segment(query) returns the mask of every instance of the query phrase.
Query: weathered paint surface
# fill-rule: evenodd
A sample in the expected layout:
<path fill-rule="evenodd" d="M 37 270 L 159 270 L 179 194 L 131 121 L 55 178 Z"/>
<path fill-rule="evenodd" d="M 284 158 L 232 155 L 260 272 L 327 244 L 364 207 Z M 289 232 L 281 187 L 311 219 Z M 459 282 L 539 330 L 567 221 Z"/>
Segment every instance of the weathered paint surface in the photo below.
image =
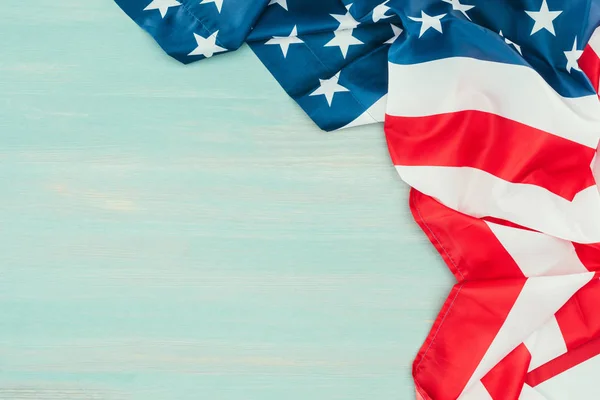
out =
<path fill-rule="evenodd" d="M 407 190 L 390 167 L 381 126 L 325 134 L 314 127 L 247 49 L 186 67 L 171 60 L 108 0 L 31 0 L 3 4 L 0 28 L 0 399 L 270 400 L 413 399 L 410 364 L 450 286 L 452 278 L 411 218 L 406 204 Z"/>

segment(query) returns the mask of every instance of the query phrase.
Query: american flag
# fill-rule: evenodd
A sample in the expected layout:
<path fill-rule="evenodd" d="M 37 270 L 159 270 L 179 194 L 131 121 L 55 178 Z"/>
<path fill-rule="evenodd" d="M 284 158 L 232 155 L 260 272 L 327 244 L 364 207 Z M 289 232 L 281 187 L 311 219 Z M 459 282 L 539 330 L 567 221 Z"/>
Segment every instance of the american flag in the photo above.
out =
<path fill-rule="evenodd" d="M 403 180 L 411 186 L 410 207 L 416 220 L 457 279 L 412 367 L 417 398 L 421 400 L 569 400 L 575 391 L 600 399 L 600 387 L 594 380 L 600 369 L 600 213 L 600 196 L 596 180 L 600 175 L 600 164 L 596 157 L 600 135 L 600 102 L 598 92 L 600 69 L 600 0 L 116 0 L 120 7 L 177 60 L 188 63 L 237 49 L 246 42 L 286 91 L 322 129 L 329 131 L 383 121 L 392 162 Z"/>

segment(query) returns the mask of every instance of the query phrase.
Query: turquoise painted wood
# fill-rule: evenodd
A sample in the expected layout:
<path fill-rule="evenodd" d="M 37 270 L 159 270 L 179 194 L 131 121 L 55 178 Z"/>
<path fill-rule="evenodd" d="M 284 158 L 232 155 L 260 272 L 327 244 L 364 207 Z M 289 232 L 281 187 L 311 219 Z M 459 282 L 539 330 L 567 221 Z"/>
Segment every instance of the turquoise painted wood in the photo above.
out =
<path fill-rule="evenodd" d="M 171 60 L 109 0 L 31 0 L 3 4 L 0 28 L 0 399 L 271 400 L 412 399 L 411 363 L 453 281 L 452 277 L 409 215 L 406 190 L 389 163 L 381 125 L 328 134 L 318 131 L 247 49 L 186 67 Z"/>

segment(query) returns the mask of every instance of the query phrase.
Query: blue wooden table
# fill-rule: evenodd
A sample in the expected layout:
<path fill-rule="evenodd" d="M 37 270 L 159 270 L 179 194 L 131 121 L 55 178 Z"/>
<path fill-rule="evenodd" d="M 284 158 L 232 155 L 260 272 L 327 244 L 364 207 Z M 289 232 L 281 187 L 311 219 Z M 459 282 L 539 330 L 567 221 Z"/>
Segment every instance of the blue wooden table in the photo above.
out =
<path fill-rule="evenodd" d="M 248 49 L 185 67 L 170 59 L 109 0 L 32 0 L 4 4 L 0 29 L 0 399 L 272 400 L 413 399 L 410 371 L 412 361 L 453 281 L 450 274 L 411 218 L 407 204 L 407 191 L 389 162 L 381 125 L 328 134 L 320 132 L 284 92 Z"/>

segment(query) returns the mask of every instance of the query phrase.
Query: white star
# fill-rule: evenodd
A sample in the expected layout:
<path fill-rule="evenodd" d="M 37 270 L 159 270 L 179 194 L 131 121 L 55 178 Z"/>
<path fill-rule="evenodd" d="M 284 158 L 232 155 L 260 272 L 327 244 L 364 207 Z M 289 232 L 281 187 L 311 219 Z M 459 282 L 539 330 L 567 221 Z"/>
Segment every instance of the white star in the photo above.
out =
<path fill-rule="evenodd" d="M 392 24 L 390 24 L 394 34 L 394 36 L 384 43 L 387 44 L 393 44 L 403 32 L 403 30 L 399 27 L 396 26 Z"/>
<path fill-rule="evenodd" d="M 360 22 L 356 21 L 353 17 L 349 11 L 353 4 L 349 4 L 345 7 L 348 10 L 346 14 L 329 14 L 334 18 L 341 24 L 337 28 L 338 30 L 347 29 L 353 29 L 359 26 Z"/>
<path fill-rule="evenodd" d="M 297 37 L 297 28 L 295 25 L 289 36 L 283 37 L 276 36 L 269 40 L 264 44 L 269 45 L 280 45 L 284 58 L 286 58 L 288 50 L 290 45 L 294 44 L 298 44 L 305 43 L 301 39 Z"/>
<path fill-rule="evenodd" d="M 337 30 L 333 32 L 335 36 L 331 41 L 324 45 L 324 47 L 331 47 L 335 46 L 339 47 L 341 51 L 344 59 L 347 56 L 348 50 L 351 45 L 360 45 L 364 43 L 359 40 L 352 35 L 353 30 Z"/>
<path fill-rule="evenodd" d="M 288 9 L 287 0 L 270 0 L 269 4 L 267 5 L 269 6 L 273 5 L 278 4 L 284 9 L 287 11 L 288 11 Z"/>
<path fill-rule="evenodd" d="M 471 20 L 471 18 L 465 13 L 475 7 L 474 5 L 465 5 L 460 3 L 460 0 L 441 0 L 449 4 L 451 4 L 454 11 L 458 11 L 462 13 L 467 19 Z"/>
<path fill-rule="evenodd" d="M 542 5 L 540 11 L 525 11 L 535 22 L 532 31 L 530 35 L 534 34 L 542 29 L 545 29 L 551 33 L 552 35 L 556 36 L 554 28 L 553 22 L 563 11 L 549 11 L 548 6 L 546 0 L 543 0 Z"/>
<path fill-rule="evenodd" d="M 572 69 L 579 71 L 582 71 L 578 64 L 578 59 L 582 56 L 583 52 L 582 50 L 577 50 L 577 36 L 573 44 L 572 50 L 563 52 L 567 59 L 567 64 L 566 69 L 570 74 Z"/>
<path fill-rule="evenodd" d="M 391 0 L 388 0 L 383 3 L 375 7 L 373 10 L 372 18 L 374 23 L 376 23 L 382 19 L 384 19 L 391 18 L 392 17 L 385 14 L 391 9 L 386 4 Z"/>
<path fill-rule="evenodd" d="M 144 11 L 151 10 L 159 10 L 162 18 L 165 17 L 170 7 L 177 7 L 181 5 L 180 1 L 174 0 L 153 0 L 150 4 L 143 9 Z"/>
<path fill-rule="evenodd" d="M 334 95 L 339 92 L 349 92 L 348 89 L 338 84 L 339 74 L 335 74 L 332 78 L 323 80 L 319 79 L 320 83 L 320 87 L 310 94 L 309 96 L 325 95 L 329 106 L 331 107 Z"/>
<path fill-rule="evenodd" d="M 500 31 L 499 34 L 502 38 L 503 37 L 506 44 L 514 46 L 518 53 L 522 55 L 522 53 L 521 46 L 518 45 L 507 38 L 504 37 L 502 31 Z"/>
<path fill-rule="evenodd" d="M 214 3 L 219 13 L 220 13 L 222 8 L 223 0 L 203 0 L 199 3 L 202 4 Z"/>
<path fill-rule="evenodd" d="M 441 33 L 443 33 L 441 21 L 447 14 L 443 14 L 435 16 L 431 16 L 427 15 L 424 11 L 421 11 L 421 18 L 415 17 L 407 17 L 414 21 L 422 23 L 419 38 L 422 37 L 425 32 L 431 28 L 432 28 Z"/>
<path fill-rule="evenodd" d="M 218 30 L 211 35 L 209 37 L 205 38 L 195 33 L 194 34 L 195 39 L 197 43 L 197 47 L 193 51 L 188 54 L 188 56 L 193 56 L 202 55 L 207 58 L 212 57 L 215 53 L 224 52 L 228 50 L 221 47 L 216 44 L 217 34 L 218 36 Z"/>

